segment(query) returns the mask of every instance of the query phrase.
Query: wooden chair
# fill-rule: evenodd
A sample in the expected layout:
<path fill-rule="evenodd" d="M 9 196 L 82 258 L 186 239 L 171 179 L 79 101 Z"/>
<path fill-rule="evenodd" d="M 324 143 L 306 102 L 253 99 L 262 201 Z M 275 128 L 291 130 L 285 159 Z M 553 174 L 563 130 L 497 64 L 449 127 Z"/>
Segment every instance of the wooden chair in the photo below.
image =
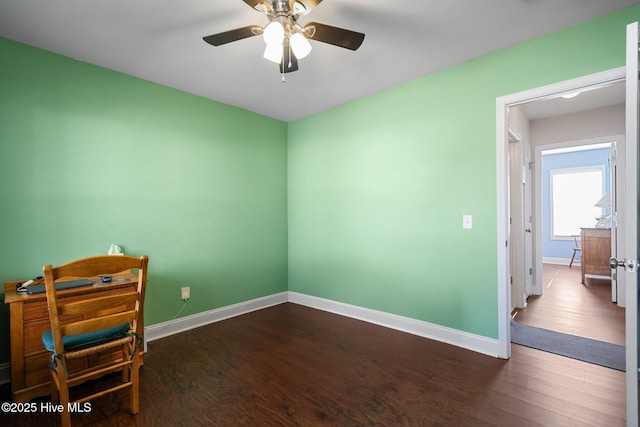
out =
<path fill-rule="evenodd" d="M 579 235 L 574 235 L 571 237 L 573 237 L 575 244 L 573 251 L 573 252 L 569 265 L 570 269 L 571 268 L 576 256 L 577 252 L 581 252 L 581 236 Z"/>
<path fill-rule="evenodd" d="M 70 426 L 71 421 L 69 405 L 75 407 L 99 396 L 130 387 L 130 410 L 133 415 L 139 412 L 139 397 L 140 337 L 136 333 L 138 325 L 138 315 L 143 306 L 147 276 L 148 256 L 139 257 L 105 255 L 81 259 L 55 267 L 44 265 L 44 277 L 51 329 L 44 332 L 42 338 L 46 348 L 51 352 L 51 379 L 52 401 L 63 405 L 62 426 Z M 55 280 L 85 278 L 100 281 L 100 276 L 116 274 L 137 269 L 137 290 L 116 295 L 100 296 L 100 292 L 95 292 L 95 297 L 67 298 L 58 295 L 55 286 Z M 122 370 L 122 382 L 74 401 L 69 400 L 69 389 L 87 380 Z M 91 363 L 84 362 L 82 358 L 94 361 Z"/>

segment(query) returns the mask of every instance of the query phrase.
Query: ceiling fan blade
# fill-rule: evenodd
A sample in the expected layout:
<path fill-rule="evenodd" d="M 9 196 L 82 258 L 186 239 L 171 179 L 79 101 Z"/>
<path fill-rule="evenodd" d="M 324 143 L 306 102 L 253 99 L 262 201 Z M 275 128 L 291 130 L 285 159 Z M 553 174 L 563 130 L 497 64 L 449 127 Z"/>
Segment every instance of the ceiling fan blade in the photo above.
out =
<path fill-rule="evenodd" d="M 303 27 L 308 38 L 348 49 L 356 51 L 360 47 L 365 37 L 365 34 L 323 24 L 314 22 L 312 22 Z"/>
<path fill-rule="evenodd" d="M 251 37 L 262 33 L 263 29 L 261 26 L 253 25 L 235 29 L 224 32 L 211 35 L 203 37 L 203 40 L 211 45 L 218 46 L 235 41 Z"/>
<path fill-rule="evenodd" d="M 291 49 L 286 45 L 283 52 L 283 57 L 282 61 L 279 65 L 280 71 L 282 73 L 286 73 L 293 72 L 298 70 L 298 63 L 297 59 Z"/>

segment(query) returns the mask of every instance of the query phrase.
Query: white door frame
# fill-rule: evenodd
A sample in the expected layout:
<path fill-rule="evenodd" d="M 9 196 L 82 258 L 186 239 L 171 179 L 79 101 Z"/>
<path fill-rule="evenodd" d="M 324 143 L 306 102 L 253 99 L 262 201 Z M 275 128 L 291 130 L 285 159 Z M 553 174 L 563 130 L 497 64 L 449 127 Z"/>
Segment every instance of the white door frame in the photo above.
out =
<path fill-rule="evenodd" d="M 498 357 L 506 359 L 511 358 L 510 327 L 510 311 L 511 299 L 509 281 L 509 251 L 508 247 L 509 229 L 509 200 L 508 159 L 508 108 L 517 105 L 533 101 L 546 99 L 588 88 L 590 89 L 625 80 L 625 66 L 614 69 L 509 95 L 504 96 L 496 99 L 496 155 L 497 191 L 497 246 L 498 304 L 498 334 L 499 352 Z"/>

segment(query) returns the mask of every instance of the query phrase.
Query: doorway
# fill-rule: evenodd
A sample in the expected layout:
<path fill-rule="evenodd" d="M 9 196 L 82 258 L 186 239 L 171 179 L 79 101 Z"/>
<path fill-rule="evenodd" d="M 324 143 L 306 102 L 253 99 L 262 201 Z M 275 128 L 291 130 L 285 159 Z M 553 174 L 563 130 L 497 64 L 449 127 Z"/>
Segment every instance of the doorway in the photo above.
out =
<path fill-rule="evenodd" d="M 625 80 L 625 69 L 623 67 L 607 71 L 499 98 L 496 103 L 497 131 L 497 163 L 498 205 L 498 250 L 499 330 L 500 357 L 509 358 L 511 353 L 510 334 L 510 324 L 512 303 L 511 299 L 510 262 L 510 208 L 509 188 L 511 183 L 509 177 L 508 132 L 510 123 L 509 110 L 518 106 L 531 105 L 543 105 L 538 101 L 551 101 L 563 95 L 568 95 L 577 92 L 588 92 L 620 82 Z M 541 232 L 540 226 L 536 224 L 533 231 L 533 244 L 535 256 L 535 260 L 543 260 L 540 252 Z M 542 267 L 540 262 L 532 271 L 534 294 L 536 285 L 542 283 Z M 528 130 L 522 132 L 527 140 L 529 138 Z M 551 108 L 550 104 L 546 104 L 545 109 Z M 524 229 L 512 232 L 524 232 Z"/>
<path fill-rule="evenodd" d="M 625 181 L 625 192 L 618 191 L 623 207 L 618 206 L 619 218 L 618 246 L 620 258 L 611 258 L 611 265 L 617 270 L 618 280 L 623 276 L 626 283 L 624 290 L 627 299 L 625 320 L 626 332 L 626 390 L 627 424 L 638 425 L 638 320 L 637 316 L 638 278 L 638 236 L 639 166 L 638 147 L 640 130 L 638 120 L 640 108 L 639 72 L 640 64 L 639 51 L 640 31 L 638 21 L 627 25 L 626 32 L 626 66 L 551 85 L 497 98 L 496 103 L 496 135 L 497 231 L 498 325 L 498 356 L 507 359 L 511 357 L 509 262 L 509 231 L 508 164 L 507 151 L 508 115 L 509 108 L 524 103 L 571 93 L 587 88 L 601 87 L 624 80 L 626 88 L 625 101 L 625 153 L 624 157 L 625 172 L 618 175 Z M 618 161 L 619 166 L 624 162 Z"/>
<path fill-rule="evenodd" d="M 616 212 L 616 189 L 614 177 L 616 171 L 615 146 L 624 146 L 624 134 L 549 144 L 535 144 L 535 170 L 536 196 L 533 202 L 536 213 L 535 228 L 543 238 L 537 240 L 538 251 L 535 263 L 540 273 L 533 293 L 528 295 L 527 305 L 513 312 L 514 320 L 520 324 L 625 346 L 625 319 L 624 298 L 617 298 L 615 272 L 612 276 L 608 263 L 609 257 L 616 254 L 616 224 L 610 224 Z M 575 126 L 576 120 L 589 121 L 604 132 L 624 132 L 624 103 L 547 119 L 538 119 L 533 122 L 538 131 L 533 133 L 534 139 L 540 136 L 540 129 L 546 130 L 549 123 L 567 121 L 569 127 L 588 134 L 594 131 L 587 125 Z M 607 235 L 608 249 L 599 247 L 597 264 L 592 259 L 582 275 L 581 250 L 574 258 L 576 243 L 580 243 L 583 230 L 588 234 Z M 587 242 L 588 258 L 594 259 L 593 240 L 589 237 Z M 605 220 L 597 229 L 598 218 L 609 220 L 609 225 L 605 226 Z M 604 195 L 608 196 L 606 208 L 601 206 Z M 555 133 L 564 126 L 554 126 Z M 624 102 L 623 89 L 619 99 Z"/>

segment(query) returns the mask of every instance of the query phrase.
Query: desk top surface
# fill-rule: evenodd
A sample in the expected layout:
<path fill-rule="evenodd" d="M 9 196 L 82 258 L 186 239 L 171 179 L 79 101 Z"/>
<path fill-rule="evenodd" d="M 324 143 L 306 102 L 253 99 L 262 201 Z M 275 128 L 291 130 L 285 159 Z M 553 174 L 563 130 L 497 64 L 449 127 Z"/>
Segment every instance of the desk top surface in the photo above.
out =
<path fill-rule="evenodd" d="M 138 277 L 129 271 L 113 274 L 111 282 L 102 282 L 101 278 L 97 276 L 93 277 L 87 277 L 93 284 L 84 286 L 58 291 L 58 295 L 62 296 L 94 292 L 99 292 L 105 290 L 126 286 L 137 282 Z M 6 304 L 22 302 L 29 302 L 41 300 L 46 300 L 46 293 L 30 294 L 26 292 L 18 292 L 16 287 L 27 279 L 19 281 L 11 281 L 5 283 L 5 295 L 4 299 Z M 44 284 L 44 279 L 34 280 L 34 285 L 40 284 Z M 63 281 L 80 278 L 64 278 L 59 281 Z"/>
<path fill-rule="evenodd" d="M 610 237 L 611 233 L 611 229 L 609 228 L 581 228 L 583 236 L 594 237 Z"/>

